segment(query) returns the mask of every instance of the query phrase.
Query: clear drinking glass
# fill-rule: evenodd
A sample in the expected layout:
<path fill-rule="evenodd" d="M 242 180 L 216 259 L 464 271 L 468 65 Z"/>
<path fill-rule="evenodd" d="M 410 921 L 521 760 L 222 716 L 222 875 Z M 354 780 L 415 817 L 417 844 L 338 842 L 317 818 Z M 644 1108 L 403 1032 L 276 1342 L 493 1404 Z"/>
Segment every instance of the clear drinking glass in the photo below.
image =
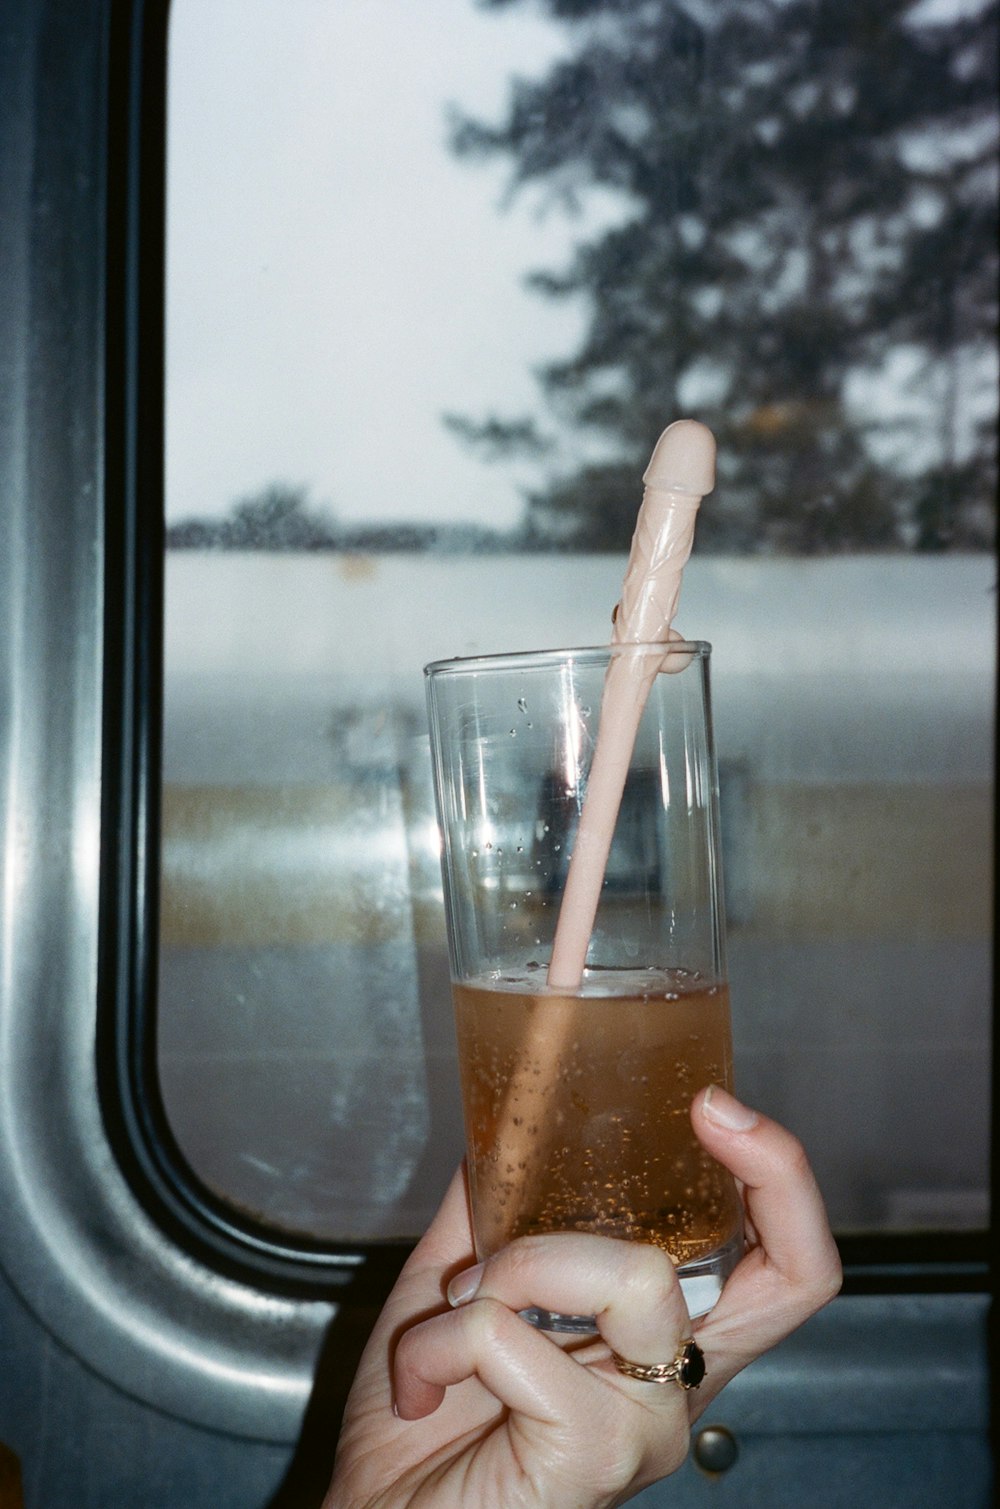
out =
<path fill-rule="evenodd" d="M 692 1316 L 710 1309 L 742 1249 L 741 1205 L 732 1177 L 700 1147 L 691 1130 L 689 1107 L 696 1091 L 710 1081 L 732 1089 L 732 1060 L 720 864 L 717 779 L 710 714 L 707 643 L 631 645 L 440 661 L 425 668 L 474 1230 L 480 1259 L 520 1234 L 581 1230 L 660 1245 L 674 1261 Z M 613 658 L 639 656 L 655 670 L 631 754 L 579 989 L 555 989 L 547 984 L 547 970 L 596 740 L 606 676 Z M 528 1317 L 550 1329 L 590 1330 L 592 1319 L 532 1311 Z"/>

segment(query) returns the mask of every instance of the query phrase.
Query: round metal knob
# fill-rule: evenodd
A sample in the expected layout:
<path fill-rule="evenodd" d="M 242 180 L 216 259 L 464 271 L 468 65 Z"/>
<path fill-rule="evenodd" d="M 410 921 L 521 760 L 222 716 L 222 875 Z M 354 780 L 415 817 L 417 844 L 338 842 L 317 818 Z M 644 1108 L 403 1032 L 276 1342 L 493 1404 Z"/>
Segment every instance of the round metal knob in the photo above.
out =
<path fill-rule="evenodd" d="M 733 1466 L 738 1456 L 738 1444 L 731 1432 L 723 1426 L 709 1425 L 699 1431 L 694 1442 L 693 1453 L 698 1466 L 708 1473 L 719 1474 L 726 1471 Z"/>

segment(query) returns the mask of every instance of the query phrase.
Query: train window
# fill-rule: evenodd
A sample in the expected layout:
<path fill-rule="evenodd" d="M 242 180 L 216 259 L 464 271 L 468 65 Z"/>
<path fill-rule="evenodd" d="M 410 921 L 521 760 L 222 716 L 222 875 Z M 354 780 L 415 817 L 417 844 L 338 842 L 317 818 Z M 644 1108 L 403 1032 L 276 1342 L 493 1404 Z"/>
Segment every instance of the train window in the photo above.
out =
<path fill-rule="evenodd" d="M 693 411 L 718 433 L 720 484 L 705 506 L 678 622 L 712 644 L 740 1090 L 802 1134 L 842 1233 L 958 1231 L 986 1225 L 994 616 L 995 6 L 983 3 L 652 0 L 644 5 L 392 0 L 172 0 L 167 241 L 167 535 L 160 965 L 156 1033 L 162 1103 L 180 1154 L 211 1196 L 295 1243 L 411 1238 L 427 1221 L 461 1144 L 420 666 L 435 656 L 603 640 L 620 582 L 646 454 L 665 422 Z"/>

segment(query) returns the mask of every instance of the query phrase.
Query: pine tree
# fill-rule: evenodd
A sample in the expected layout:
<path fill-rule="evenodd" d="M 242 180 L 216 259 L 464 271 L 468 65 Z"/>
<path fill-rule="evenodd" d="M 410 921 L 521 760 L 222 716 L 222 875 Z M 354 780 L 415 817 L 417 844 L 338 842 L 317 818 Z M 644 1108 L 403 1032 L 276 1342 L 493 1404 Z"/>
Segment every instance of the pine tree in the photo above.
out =
<path fill-rule="evenodd" d="M 590 321 L 580 350 L 541 373 L 546 399 L 578 433 L 604 436 L 613 459 L 579 465 L 535 491 L 528 500 L 527 528 L 535 538 L 568 538 L 584 548 L 619 547 L 634 513 L 635 480 L 663 423 L 682 413 L 696 413 L 714 428 L 720 441 L 720 493 L 699 527 L 701 548 L 801 551 L 988 545 L 994 468 L 991 425 L 963 440 L 963 408 L 973 364 L 985 371 L 995 332 L 996 3 L 946 22 L 921 21 L 918 0 L 752 0 L 710 5 L 699 0 L 545 0 L 545 9 L 575 27 L 575 50 L 540 80 L 515 82 L 505 119 L 495 126 L 465 119 L 455 126 L 454 147 L 465 156 L 507 155 L 514 189 L 533 183 L 572 203 L 595 187 L 616 190 L 630 208 L 626 219 L 577 247 L 569 267 L 534 274 L 530 282 L 544 297 L 585 299 Z M 859 380 L 872 379 L 900 352 L 909 352 L 927 398 L 911 429 L 893 437 L 851 399 Z M 467 437 L 540 448 L 537 424 L 494 416 L 462 427 Z M 484 0 L 493 9 L 522 0 Z"/>

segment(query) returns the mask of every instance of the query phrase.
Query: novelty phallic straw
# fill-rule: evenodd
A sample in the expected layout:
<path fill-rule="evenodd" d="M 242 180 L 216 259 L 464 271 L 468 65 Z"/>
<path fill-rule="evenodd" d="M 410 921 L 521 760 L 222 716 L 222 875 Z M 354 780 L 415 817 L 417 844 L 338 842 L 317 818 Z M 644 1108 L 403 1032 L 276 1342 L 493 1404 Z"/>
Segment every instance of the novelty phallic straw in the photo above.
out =
<path fill-rule="evenodd" d="M 682 637 L 670 627 L 678 605 L 683 568 L 691 552 L 698 505 L 714 485 L 715 442 L 710 430 L 695 420 L 681 420 L 670 425 L 660 436 L 643 477 L 645 486 L 620 599 L 613 615 L 613 644 L 667 644 Z M 557 925 L 548 973 L 548 986 L 561 990 L 575 991 L 580 984 L 636 733 L 653 679 L 663 665 L 663 655 L 614 656 L 605 679 L 597 741 Z"/>

